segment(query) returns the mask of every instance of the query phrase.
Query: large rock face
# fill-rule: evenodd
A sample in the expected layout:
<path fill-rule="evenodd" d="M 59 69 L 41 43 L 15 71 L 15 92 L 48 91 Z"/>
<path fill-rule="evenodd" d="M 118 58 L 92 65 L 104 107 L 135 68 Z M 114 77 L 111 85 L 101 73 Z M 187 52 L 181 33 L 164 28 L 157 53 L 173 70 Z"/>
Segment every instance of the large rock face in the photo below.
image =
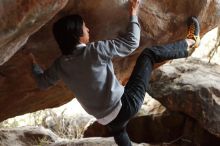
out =
<path fill-rule="evenodd" d="M 106 1 L 100 0 L 71 0 L 61 12 L 51 21 L 31 37 L 23 49 L 18 52 L 7 63 L 3 63 L 10 58 L 25 42 L 30 35 L 46 22 L 59 10 L 65 5 L 66 0 L 52 1 L 53 0 L 41 1 L 33 0 L 29 3 L 23 0 L 18 1 L 0 0 L 1 7 L 0 12 L 1 22 L 0 27 L 1 31 L 0 38 L 0 58 L 1 62 L 0 71 L 0 121 L 13 116 L 49 107 L 57 106 L 65 103 L 73 98 L 73 94 L 60 81 L 56 86 L 51 88 L 45 92 L 38 90 L 31 75 L 31 68 L 30 59 L 26 53 L 32 51 L 36 56 L 38 61 L 43 67 L 47 67 L 59 55 L 59 51 L 51 33 L 51 28 L 54 21 L 64 15 L 72 13 L 80 13 L 84 18 L 90 30 L 92 40 L 112 38 L 125 31 L 128 19 L 127 6 L 127 1 L 121 0 L 110 0 Z M 193 15 L 198 16 L 202 27 L 202 34 L 218 25 L 220 20 L 220 3 L 216 0 L 186 0 L 179 1 L 173 0 L 162 0 L 158 1 L 150 0 L 145 1 L 143 0 L 140 9 L 139 17 L 142 28 L 141 47 L 134 54 L 129 57 L 123 59 L 119 58 L 114 60 L 117 77 L 125 84 L 129 77 L 136 59 L 141 49 L 154 44 L 161 44 L 171 42 L 185 37 L 186 32 L 186 21 L 188 17 Z"/>
<path fill-rule="evenodd" d="M 166 107 L 173 111 L 179 111 L 184 113 L 190 116 L 195 119 L 207 130 L 211 133 L 219 137 L 220 137 L 220 84 L 220 80 L 219 76 L 220 72 L 220 65 L 215 65 L 207 64 L 203 62 L 196 60 L 189 59 L 185 60 L 177 60 L 168 65 L 162 65 L 159 69 L 155 70 L 152 79 L 151 88 L 151 92 L 152 97 L 156 99 L 162 103 Z"/>
<path fill-rule="evenodd" d="M 25 44 L 28 39 L 29 36 L 35 32 L 49 20 L 58 12 L 65 6 L 68 1 L 69 0 L 56 0 L 58 1 L 50 0 L 30 0 L 32 1 L 20 0 L 15 1 L 7 0 L 1 0 L 0 3 L 0 31 L 1 29 L 0 38 L 0 65 L 1 65 L 10 58 Z"/>

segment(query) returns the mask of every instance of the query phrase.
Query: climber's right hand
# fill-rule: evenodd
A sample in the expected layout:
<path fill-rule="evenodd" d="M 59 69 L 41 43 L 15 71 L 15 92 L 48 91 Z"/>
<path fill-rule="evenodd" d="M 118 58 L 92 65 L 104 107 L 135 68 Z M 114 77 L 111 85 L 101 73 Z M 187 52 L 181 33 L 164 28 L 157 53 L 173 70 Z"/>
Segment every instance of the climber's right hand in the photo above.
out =
<path fill-rule="evenodd" d="M 141 0 L 131 0 L 129 1 L 130 3 L 129 7 L 130 6 L 129 12 L 130 10 L 130 15 L 132 16 L 136 16 L 137 15 L 140 3 Z"/>

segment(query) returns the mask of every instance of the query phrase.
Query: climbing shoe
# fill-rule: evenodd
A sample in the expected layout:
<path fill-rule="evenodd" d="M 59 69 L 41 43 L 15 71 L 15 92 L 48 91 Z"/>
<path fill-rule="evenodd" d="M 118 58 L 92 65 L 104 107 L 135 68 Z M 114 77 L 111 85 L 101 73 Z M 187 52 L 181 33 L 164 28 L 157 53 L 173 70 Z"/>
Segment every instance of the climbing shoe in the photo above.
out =
<path fill-rule="evenodd" d="M 196 47 L 197 49 L 200 43 L 200 27 L 198 19 L 195 17 L 190 17 L 188 20 L 188 30 L 187 39 L 192 39 L 196 42 L 191 46 L 189 46 L 189 51 L 188 49 L 190 56 L 194 51 Z"/>

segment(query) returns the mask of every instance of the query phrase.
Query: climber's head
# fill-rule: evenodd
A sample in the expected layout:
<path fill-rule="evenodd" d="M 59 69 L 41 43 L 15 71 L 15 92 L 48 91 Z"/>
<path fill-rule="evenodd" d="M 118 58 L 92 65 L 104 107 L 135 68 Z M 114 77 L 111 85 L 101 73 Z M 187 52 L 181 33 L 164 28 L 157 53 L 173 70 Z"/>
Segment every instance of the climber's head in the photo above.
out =
<path fill-rule="evenodd" d="M 66 55 L 71 54 L 76 45 L 82 43 L 87 44 L 89 41 L 89 30 L 86 26 L 81 16 L 77 15 L 70 15 L 63 17 L 53 24 L 53 33 L 56 40 L 61 50 L 63 55 Z"/>

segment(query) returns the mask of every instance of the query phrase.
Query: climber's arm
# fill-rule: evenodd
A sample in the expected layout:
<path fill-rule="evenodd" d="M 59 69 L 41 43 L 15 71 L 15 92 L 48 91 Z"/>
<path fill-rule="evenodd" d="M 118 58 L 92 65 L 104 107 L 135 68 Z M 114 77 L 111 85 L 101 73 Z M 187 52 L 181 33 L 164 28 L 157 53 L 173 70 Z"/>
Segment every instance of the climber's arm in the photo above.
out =
<path fill-rule="evenodd" d="M 44 71 L 38 64 L 36 61 L 35 56 L 34 58 L 33 54 L 30 54 L 30 55 L 32 59 L 32 72 L 36 81 L 37 81 L 38 87 L 41 89 L 46 89 L 51 86 L 55 84 L 59 79 L 59 76 L 57 74 L 56 63 L 53 63 L 48 69 Z"/>
<path fill-rule="evenodd" d="M 139 24 L 137 15 L 139 7 L 140 0 L 130 0 L 130 4 L 129 11 L 130 18 L 129 25 L 128 25 L 126 33 L 122 36 L 120 36 L 114 39 L 110 40 L 106 40 L 100 41 L 96 44 L 99 44 L 95 47 L 99 53 L 110 58 L 117 56 L 123 57 L 128 55 L 132 53 L 135 49 L 139 47 L 140 37 L 140 24 Z"/>

